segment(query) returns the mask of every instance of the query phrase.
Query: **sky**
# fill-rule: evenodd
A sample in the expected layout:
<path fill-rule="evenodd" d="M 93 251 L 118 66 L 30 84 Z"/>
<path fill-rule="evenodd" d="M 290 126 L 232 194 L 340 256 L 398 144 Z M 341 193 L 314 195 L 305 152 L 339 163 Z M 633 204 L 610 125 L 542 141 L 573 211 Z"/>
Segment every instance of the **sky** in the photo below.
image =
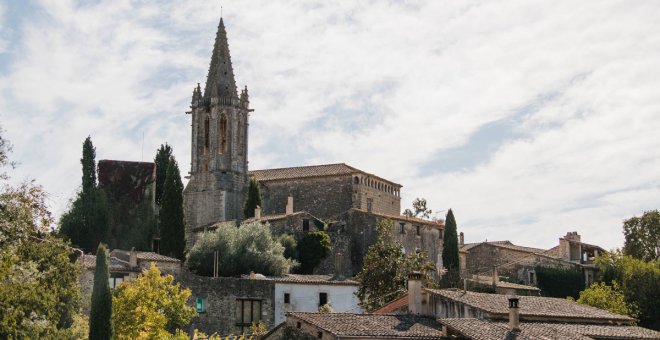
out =
<path fill-rule="evenodd" d="M 341 162 L 402 184 L 402 209 L 421 196 L 440 219 L 450 207 L 467 242 L 506 240 L 522 245 L 550 248 L 568 231 L 578 231 L 585 242 L 609 249 L 623 245 L 622 220 L 660 207 L 660 1 L 532 1 L 528 0 L 396 1 L 221 1 L 238 88 L 248 85 L 251 107 L 249 145 L 250 170 Z M 151 162 L 160 143 L 170 143 L 184 175 L 190 169 L 190 103 L 193 87 L 205 81 L 221 10 L 219 0 L 140 0 L 74 1 L 66 0 L 0 0 L 0 127 L 13 146 L 12 160 L 19 164 L 10 173 L 14 182 L 34 179 L 49 192 L 49 205 L 58 217 L 80 187 L 82 140 L 91 135 L 98 158 Z"/>

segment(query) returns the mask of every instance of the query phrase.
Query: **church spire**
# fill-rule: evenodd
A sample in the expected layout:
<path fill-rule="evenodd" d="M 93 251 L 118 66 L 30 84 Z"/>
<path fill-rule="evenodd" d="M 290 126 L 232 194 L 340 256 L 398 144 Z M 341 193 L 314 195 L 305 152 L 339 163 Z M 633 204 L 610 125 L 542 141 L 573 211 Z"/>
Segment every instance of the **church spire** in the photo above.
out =
<path fill-rule="evenodd" d="M 223 98 L 237 98 L 238 96 L 228 45 L 227 34 L 222 17 L 219 24 L 206 83 L 204 94 L 204 99 L 209 100 L 214 97 Z"/>

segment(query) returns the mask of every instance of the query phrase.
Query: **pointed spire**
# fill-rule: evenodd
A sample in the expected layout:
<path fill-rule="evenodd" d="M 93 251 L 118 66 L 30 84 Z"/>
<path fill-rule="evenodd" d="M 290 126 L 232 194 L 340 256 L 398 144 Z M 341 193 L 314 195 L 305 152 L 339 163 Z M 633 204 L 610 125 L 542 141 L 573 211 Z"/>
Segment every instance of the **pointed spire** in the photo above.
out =
<path fill-rule="evenodd" d="M 228 45 L 227 34 L 222 17 L 219 24 L 206 83 L 204 94 L 204 99 L 209 99 L 213 97 L 223 97 L 236 98 L 238 97 Z"/>

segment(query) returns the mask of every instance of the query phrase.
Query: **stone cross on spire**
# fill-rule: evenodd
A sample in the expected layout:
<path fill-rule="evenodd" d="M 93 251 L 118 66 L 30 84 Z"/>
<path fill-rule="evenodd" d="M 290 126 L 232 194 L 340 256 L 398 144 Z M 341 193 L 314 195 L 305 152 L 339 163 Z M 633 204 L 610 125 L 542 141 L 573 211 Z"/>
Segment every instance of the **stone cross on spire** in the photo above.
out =
<path fill-rule="evenodd" d="M 224 24 L 223 20 L 221 17 L 216 36 L 215 42 L 205 88 L 204 93 L 204 99 L 219 98 L 238 98 L 238 95 L 228 45 L 227 33 Z"/>

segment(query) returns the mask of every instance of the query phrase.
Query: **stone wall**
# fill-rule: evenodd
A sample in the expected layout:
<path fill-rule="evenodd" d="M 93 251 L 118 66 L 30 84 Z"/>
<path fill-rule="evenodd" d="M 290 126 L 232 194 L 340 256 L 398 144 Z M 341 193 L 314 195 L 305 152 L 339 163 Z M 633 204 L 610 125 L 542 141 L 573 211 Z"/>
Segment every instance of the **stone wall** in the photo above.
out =
<path fill-rule="evenodd" d="M 394 186 L 379 181 L 374 184 L 369 185 L 370 182 L 363 180 L 357 180 L 353 179 L 353 208 L 385 214 L 394 215 L 399 215 L 401 212 L 400 204 L 401 200 Z"/>
<path fill-rule="evenodd" d="M 260 182 L 260 189 L 263 199 L 263 214 L 281 214 L 285 213 L 288 196 L 293 196 L 293 205 L 294 211 L 306 211 L 315 216 L 322 218 L 328 218 L 333 217 L 351 208 L 352 206 L 352 187 L 350 175 L 317 177 L 297 179 L 270 181 L 264 181 Z"/>
<path fill-rule="evenodd" d="M 270 280 L 254 280 L 238 278 L 222 277 L 215 278 L 198 276 L 187 272 L 182 274 L 179 280 L 184 288 L 188 288 L 193 292 L 188 303 L 194 307 L 199 296 L 204 299 L 206 310 L 197 317 L 193 319 L 189 327 L 190 331 L 197 329 L 208 334 L 218 333 L 220 335 L 241 334 L 243 328 L 237 324 L 237 305 L 241 299 L 261 300 L 261 319 L 269 329 L 274 327 L 274 282 Z"/>

